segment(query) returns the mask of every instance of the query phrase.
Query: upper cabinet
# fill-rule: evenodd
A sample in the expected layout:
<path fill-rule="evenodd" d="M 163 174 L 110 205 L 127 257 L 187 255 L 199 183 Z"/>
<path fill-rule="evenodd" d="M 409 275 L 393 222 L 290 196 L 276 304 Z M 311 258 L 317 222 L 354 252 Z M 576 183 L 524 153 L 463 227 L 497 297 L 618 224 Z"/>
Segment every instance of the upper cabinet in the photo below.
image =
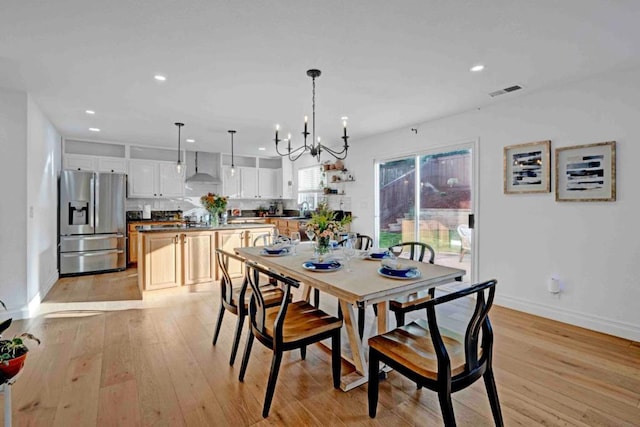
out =
<path fill-rule="evenodd" d="M 292 169 L 289 160 L 285 168 L 281 158 L 263 158 L 243 156 L 234 156 L 235 175 L 231 175 L 231 157 L 227 155 L 222 155 L 222 163 L 223 193 L 231 198 L 244 199 L 267 198 L 265 199 L 288 198 L 293 198 L 293 185 L 291 177 Z M 283 176 L 283 169 L 287 170 L 287 177 Z"/>
<path fill-rule="evenodd" d="M 133 198 L 158 198 L 181 197 L 184 193 L 184 171 L 178 174 L 175 162 L 165 162 L 149 160 L 137 160 L 129 160 L 128 193 L 128 197 Z"/>
<path fill-rule="evenodd" d="M 63 168 L 67 169 L 87 171 L 103 172 L 126 173 L 126 169 L 125 146 L 120 144 L 98 143 L 88 141 L 70 140 L 66 140 L 64 145 L 63 162 Z"/>
<path fill-rule="evenodd" d="M 237 169 L 233 175 L 231 172 L 231 166 L 224 165 L 222 168 L 223 173 L 222 175 L 223 183 L 222 188 L 223 186 L 222 194 L 230 198 L 241 198 L 241 191 L 240 178 Z"/>

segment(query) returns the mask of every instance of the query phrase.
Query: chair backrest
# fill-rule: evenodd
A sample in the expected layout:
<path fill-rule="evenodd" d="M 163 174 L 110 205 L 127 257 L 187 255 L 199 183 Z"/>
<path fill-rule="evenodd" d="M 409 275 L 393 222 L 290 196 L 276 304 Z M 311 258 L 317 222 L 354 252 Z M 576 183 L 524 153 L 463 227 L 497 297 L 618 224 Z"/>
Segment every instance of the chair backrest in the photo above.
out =
<path fill-rule="evenodd" d="M 234 293 L 234 285 L 228 270 L 229 262 L 232 259 L 245 264 L 245 259 L 233 253 L 227 252 L 221 249 L 216 249 L 216 261 L 222 273 L 222 277 L 220 279 L 221 297 L 225 304 L 231 306 L 235 306 L 233 295 Z M 242 288 L 238 300 L 240 301 L 244 301 L 244 296 L 247 286 L 246 277 L 241 284 Z"/>
<path fill-rule="evenodd" d="M 291 239 L 289 237 L 281 235 L 274 236 L 270 233 L 265 233 L 259 235 L 255 237 L 253 242 L 253 246 L 269 246 L 269 245 L 281 242 L 290 242 Z"/>
<path fill-rule="evenodd" d="M 465 371 L 458 376 L 464 376 L 478 370 L 483 365 L 490 366 L 492 357 L 493 332 L 488 315 L 493 303 L 497 281 L 493 279 L 422 303 L 420 306 L 426 308 L 430 334 L 440 367 L 442 363 L 448 367 L 450 362 L 449 357 L 438 327 L 435 308 L 437 305 L 449 302 L 465 297 L 475 295 L 476 299 L 475 307 L 467 325 L 464 339 L 465 365 Z M 446 373 L 439 369 L 439 374 L 445 375 Z"/>
<path fill-rule="evenodd" d="M 373 244 L 373 239 L 370 237 L 366 235 L 362 235 L 358 233 L 357 236 L 356 240 L 355 247 L 354 249 L 363 250 L 368 250 Z M 338 242 L 339 247 L 340 246 L 344 246 L 345 242 L 346 244 L 347 239 L 344 239 Z"/>
<path fill-rule="evenodd" d="M 357 238 L 356 249 L 363 250 L 367 250 L 373 246 L 373 240 L 370 236 L 359 234 L 358 234 Z"/>
<path fill-rule="evenodd" d="M 429 257 L 427 261 L 433 265 L 435 257 L 435 252 L 433 248 L 429 245 L 425 243 L 419 242 L 402 242 L 392 246 L 388 249 L 396 256 L 400 256 L 404 252 L 409 252 L 409 259 L 421 262 L 424 262 L 424 257 L 426 252 L 429 251 Z"/>
<path fill-rule="evenodd" d="M 252 261 L 246 261 L 246 280 L 253 291 L 249 311 L 249 315 L 251 328 L 258 334 L 257 337 L 260 341 L 269 346 L 276 345 L 283 342 L 283 327 L 288 305 L 291 295 L 291 287 L 299 287 L 299 282 L 291 278 L 286 277 L 265 268 Z M 260 276 L 267 276 L 271 284 L 278 285 L 284 290 L 284 294 L 280 308 L 273 327 L 273 336 L 267 331 L 266 324 L 266 304 L 259 284 Z"/>
<path fill-rule="evenodd" d="M 470 249 L 471 245 L 471 230 L 468 226 L 464 224 L 460 224 L 457 228 L 457 231 L 461 239 L 461 244 L 463 249 Z"/>

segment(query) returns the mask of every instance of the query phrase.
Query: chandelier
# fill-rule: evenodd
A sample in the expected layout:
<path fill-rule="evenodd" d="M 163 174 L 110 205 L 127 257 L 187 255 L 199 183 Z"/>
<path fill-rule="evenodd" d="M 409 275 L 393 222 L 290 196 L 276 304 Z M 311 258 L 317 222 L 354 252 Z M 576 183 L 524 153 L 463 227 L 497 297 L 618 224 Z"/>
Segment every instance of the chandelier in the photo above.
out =
<path fill-rule="evenodd" d="M 284 140 L 279 139 L 279 125 L 276 125 L 275 139 L 276 153 L 281 156 L 287 156 L 292 162 L 301 157 L 307 151 L 320 162 L 321 152 L 326 152 L 330 154 L 335 158 L 341 160 L 346 158 L 348 149 L 347 121 L 347 117 L 342 117 L 343 125 L 343 135 L 341 138 L 344 142 L 342 149 L 338 151 L 330 148 L 325 145 L 321 144 L 321 137 L 316 137 L 315 114 L 315 88 L 316 86 L 315 79 L 321 75 L 321 71 L 317 69 L 311 69 L 307 71 L 307 75 L 312 78 L 312 121 L 311 125 L 312 129 L 312 134 L 311 144 L 307 144 L 307 139 L 309 135 L 308 128 L 308 117 L 304 116 L 304 130 L 302 133 L 304 140 L 303 145 L 292 150 L 291 143 L 291 134 L 283 141 L 287 143 L 286 150 L 281 153 L 278 144 Z"/>

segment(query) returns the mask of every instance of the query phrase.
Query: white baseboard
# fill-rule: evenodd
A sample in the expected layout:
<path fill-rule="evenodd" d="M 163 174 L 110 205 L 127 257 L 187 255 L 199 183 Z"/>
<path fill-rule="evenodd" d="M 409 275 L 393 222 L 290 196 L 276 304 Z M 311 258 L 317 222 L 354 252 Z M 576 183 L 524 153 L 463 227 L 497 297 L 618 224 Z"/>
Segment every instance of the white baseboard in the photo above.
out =
<path fill-rule="evenodd" d="M 58 279 L 60 277 L 57 270 L 50 275 L 44 283 L 44 288 L 39 291 L 28 303 L 26 307 L 21 311 L 21 317 L 15 317 L 21 319 L 34 317 L 39 311 L 41 303 L 43 297 L 46 296 Z"/>
<path fill-rule="evenodd" d="M 498 305 L 570 324 L 635 341 L 640 343 L 640 325 L 635 325 L 628 323 L 593 315 L 588 315 L 584 313 L 545 305 L 509 296 L 496 296 L 494 304 Z"/>

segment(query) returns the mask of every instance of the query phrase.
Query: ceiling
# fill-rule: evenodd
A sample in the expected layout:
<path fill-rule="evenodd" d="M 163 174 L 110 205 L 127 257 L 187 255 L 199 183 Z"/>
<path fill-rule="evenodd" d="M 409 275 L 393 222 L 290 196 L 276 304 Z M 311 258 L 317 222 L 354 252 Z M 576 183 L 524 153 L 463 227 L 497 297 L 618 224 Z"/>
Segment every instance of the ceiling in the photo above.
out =
<path fill-rule="evenodd" d="M 640 65 L 640 0 L 620 0 L 453 0 L 325 0 L 321 1 L 293 0 L 181 0 L 75 0 L 39 1 L 3 1 L 0 16 L 0 86 L 29 92 L 61 133 L 67 137 L 170 147 L 177 147 L 176 121 L 184 122 L 183 137 L 197 140 L 183 145 L 192 150 L 230 152 L 228 129 L 235 129 L 235 154 L 273 155 L 274 125 L 280 124 L 283 136 L 290 131 L 300 143 L 304 114 L 311 115 L 311 79 L 305 75 L 308 68 L 321 68 L 322 76 L 317 79 L 317 133 L 328 143 L 337 142 L 342 133 L 340 117 L 349 116 L 350 144 L 355 145 L 366 136 L 416 124 L 552 87 L 606 71 Z M 524 90 L 492 99 L 487 93 L 518 83 Z M 480 73 L 470 73 L 470 66 L 480 63 L 487 67 Z M 156 73 L 167 76 L 165 83 L 154 80 Z M 92 117 L 84 113 L 88 108 L 97 112 Z M 99 133 L 89 131 L 90 126 L 102 129 Z"/>

